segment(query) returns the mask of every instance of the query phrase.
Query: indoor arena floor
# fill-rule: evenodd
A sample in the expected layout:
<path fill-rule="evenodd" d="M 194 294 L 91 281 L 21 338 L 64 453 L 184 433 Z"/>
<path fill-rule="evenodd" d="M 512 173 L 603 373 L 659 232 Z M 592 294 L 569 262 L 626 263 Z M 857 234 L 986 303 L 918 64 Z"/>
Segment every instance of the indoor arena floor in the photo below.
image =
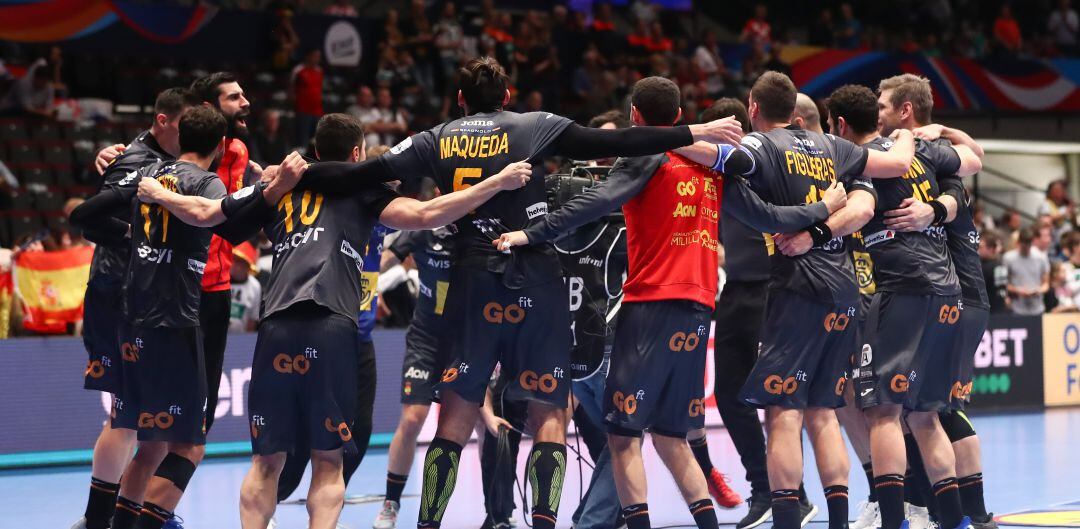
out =
<path fill-rule="evenodd" d="M 983 416 L 973 419 L 982 439 L 987 507 L 1018 527 L 1080 527 L 1080 409 L 1063 409 L 1037 413 Z M 67 529 L 83 512 L 90 467 L 65 467 L 61 468 L 0 472 L 0 528 Z M 240 485 L 249 463 L 246 457 L 208 460 L 199 469 L 178 509 L 188 529 L 239 528 L 238 503 Z M 370 451 L 346 492 L 351 498 L 340 519 L 344 526 L 353 529 L 369 529 L 382 499 L 373 496 L 383 493 L 387 454 L 385 449 Z M 442 525 L 448 529 L 478 528 L 483 516 L 479 466 L 474 444 L 469 446 L 464 454 L 456 490 Z M 693 522 L 672 482 L 650 446 L 645 447 L 647 472 L 651 478 L 649 494 L 653 527 L 691 527 Z M 724 429 L 710 430 L 709 442 L 714 462 L 729 475 L 736 490 L 745 495 L 748 491 L 737 456 Z M 582 478 L 575 458 L 570 456 L 558 527 L 570 527 L 570 516 L 578 502 L 580 480 L 588 481 L 588 466 Z M 405 492 L 399 528 L 414 528 L 421 482 L 418 470 L 424 457 L 421 447 Z M 303 529 L 307 527 L 305 506 L 294 503 L 279 505 L 276 516 L 280 529 Z M 807 467 L 806 481 L 811 500 L 823 507 L 814 524 L 825 527 L 824 500 L 813 464 Z M 860 472 L 853 472 L 851 485 L 852 511 L 868 489 Z M 728 511 L 718 511 L 721 524 L 732 526 L 745 512 L 745 506 Z M 302 485 L 294 499 L 305 493 L 307 485 Z M 525 529 L 525 523 L 518 517 L 517 526 Z"/>

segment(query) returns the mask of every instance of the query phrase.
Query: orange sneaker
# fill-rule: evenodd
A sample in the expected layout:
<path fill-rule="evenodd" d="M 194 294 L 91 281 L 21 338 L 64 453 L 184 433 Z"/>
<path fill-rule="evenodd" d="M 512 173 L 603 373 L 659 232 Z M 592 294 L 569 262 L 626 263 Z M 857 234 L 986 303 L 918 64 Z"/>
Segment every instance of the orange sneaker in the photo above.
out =
<path fill-rule="evenodd" d="M 709 492 L 713 497 L 719 506 L 727 509 L 731 509 L 741 505 L 743 501 L 740 495 L 731 488 L 728 484 L 728 478 L 717 469 L 713 468 L 707 478 Z"/>

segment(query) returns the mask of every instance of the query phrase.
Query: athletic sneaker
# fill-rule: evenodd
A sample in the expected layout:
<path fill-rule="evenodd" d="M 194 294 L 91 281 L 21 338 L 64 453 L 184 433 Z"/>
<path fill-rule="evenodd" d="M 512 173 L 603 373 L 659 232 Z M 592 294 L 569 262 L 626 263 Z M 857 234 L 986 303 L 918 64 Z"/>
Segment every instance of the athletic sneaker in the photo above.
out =
<path fill-rule="evenodd" d="M 910 529 L 931 529 L 931 521 L 927 507 L 916 506 L 909 503 L 905 503 L 905 516 L 909 523 Z"/>
<path fill-rule="evenodd" d="M 849 529 L 874 529 L 881 526 L 881 516 L 878 502 L 861 501 L 857 507 L 858 514 L 854 522 L 851 524 Z"/>
<path fill-rule="evenodd" d="M 801 522 L 800 527 L 804 527 L 817 515 L 819 511 L 818 507 L 807 500 L 804 502 L 800 501 L 800 506 Z"/>
<path fill-rule="evenodd" d="M 166 520 L 162 526 L 162 529 L 184 529 L 183 525 L 183 519 L 175 515 L 167 521 Z"/>
<path fill-rule="evenodd" d="M 731 509 L 736 507 L 743 502 L 739 494 L 732 489 L 728 484 L 729 480 L 724 474 L 714 467 L 709 474 L 707 479 L 709 492 L 716 501 L 719 506 L 726 509 Z"/>
<path fill-rule="evenodd" d="M 954 529 L 972 529 L 973 527 L 970 517 L 964 516 L 961 521 Z"/>
<path fill-rule="evenodd" d="M 275 518 L 271 517 L 271 518 L 268 523 L 267 528 L 268 529 L 275 529 L 279 526 L 278 525 Z"/>
<path fill-rule="evenodd" d="M 382 509 L 377 516 L 373 523 L 373 529 L 395 529 L 400 505 L 399 503 L 391 500 L 385 500 Z"/>
<path fill-rule="evenodd" d="M 767 494 L 752 494 L 750 498 L 746 500 L 749 510 L 746 516 L 736 524 L 736 529 L 751 529 L 760 525 L 771 518 L 772 514 L 771 507 L 771 496 Z"/>
<path fill-rule="evenodd" d="M 971 527 L 974 529 L 998 529 L 998 525 L 993 517 L 993 513 L 989 513 L 985 521 L 978 521 L 974 519 L 971 520 Z"/>
<path fill-rule="evenodd" d="M 70 529 L 86 529 L 86 521 L 85 517 L 83 517 L 72 525 Z"/>

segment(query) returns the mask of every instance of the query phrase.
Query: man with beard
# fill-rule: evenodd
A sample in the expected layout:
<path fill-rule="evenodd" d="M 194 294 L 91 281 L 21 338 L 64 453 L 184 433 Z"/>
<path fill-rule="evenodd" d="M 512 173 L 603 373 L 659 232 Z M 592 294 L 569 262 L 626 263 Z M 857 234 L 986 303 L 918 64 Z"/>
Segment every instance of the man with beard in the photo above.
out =
<path fill-rule="evenodd" d="M 203 334 L 207 381 L 207 393 L 206 428 L 208 432 L 214 423 L 228 330 L 230 303 L 230 272 L 233 260 L 232 245 L 215 234 L 211 241 L 202 282 L 203 294 L 199 312 L 200 324 Z M 250 112 L 250 105 L 235 75 L 229 72 L 216 72 L 198 79 L 192 84 L 191 89 L 204 103 L 220 110 L 228 124 L 225 138 L 222 143 L 222 156 L 215 170 L 229 194 L 238 191 L 243 187 L 244 175 L 249 165 L 248 149 L 241 137 L 246 137 L 248 132 L 246 119 Z"/>

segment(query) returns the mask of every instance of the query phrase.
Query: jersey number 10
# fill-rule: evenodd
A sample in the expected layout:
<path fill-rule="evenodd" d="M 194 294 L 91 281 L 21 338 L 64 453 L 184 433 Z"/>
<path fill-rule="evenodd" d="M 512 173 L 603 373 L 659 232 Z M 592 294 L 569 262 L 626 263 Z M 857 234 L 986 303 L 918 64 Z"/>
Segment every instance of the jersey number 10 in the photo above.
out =
<path fill-rule="evenodd" d="M 310 191 L 304 191 L 301 200 L 299 215 L 299 220 L 301 224 L 308 226 L 312 225 L 316 220 L 320 212 L 324 197 L 321 193 L 313 193 Z M 277 211 L 284 211 L 284 222 L 287 233 L 292 233 L 295 228 L 293 197 L 293 193 L 290 192 L 285 194 L 279 202 L 277 206 Z M 314 195 L 314 203 L 312 206 L 312 199 Z"/>

